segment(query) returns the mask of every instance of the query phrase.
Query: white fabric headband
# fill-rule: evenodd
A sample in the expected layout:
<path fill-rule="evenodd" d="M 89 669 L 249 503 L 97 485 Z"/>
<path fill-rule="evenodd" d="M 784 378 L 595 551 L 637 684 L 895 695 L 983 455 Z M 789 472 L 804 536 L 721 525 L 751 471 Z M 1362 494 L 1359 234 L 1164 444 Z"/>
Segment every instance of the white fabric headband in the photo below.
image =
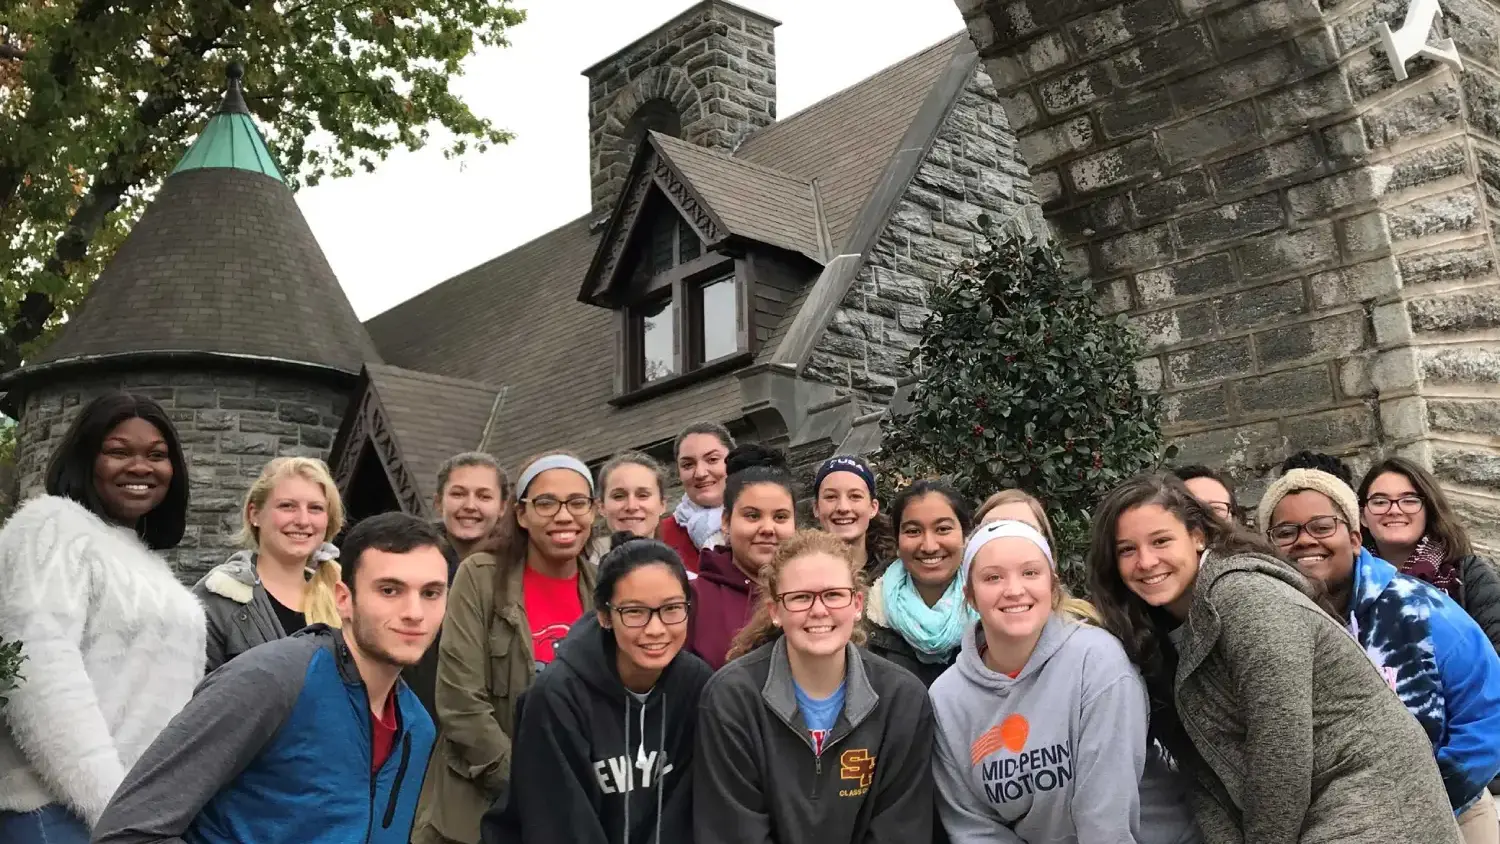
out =
<path fill-rule="evenodd" d="M 983 525 L 973 533 L 966 544 L 959 575 L 962 583 L 967 583 L 970 568 L 974 559 L 981 548 L 990 542 L 1001 538 L 1010 537 L 1026 539 L 1034 544 L 1040 549 L 1050 565 L 1055 569 L 1056 565 L 1048 542 L 1040 532 L 1027 523 L 1011 520 L 999 520 Z"/>
<path fill-rule="evenodd" d="M 563 454 L 549 454 L 537 459 L 522 472 L 517 484 L 517 499 L 524 498 L 530 483 L 543 472 L 554 469 L 569 469 L 582 476 L 588 484 L 591 496 L 594 494 L 594 482 L 586 465 L 576 458 Z"/>

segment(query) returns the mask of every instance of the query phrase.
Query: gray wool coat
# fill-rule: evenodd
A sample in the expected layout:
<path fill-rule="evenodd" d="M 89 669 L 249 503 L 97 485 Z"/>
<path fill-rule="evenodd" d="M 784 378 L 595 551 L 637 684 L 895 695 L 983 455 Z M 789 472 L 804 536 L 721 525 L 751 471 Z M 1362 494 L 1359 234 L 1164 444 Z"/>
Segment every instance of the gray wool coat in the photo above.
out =
<path fill-rule="evenodd" d="M 255 646 L 288 636 L 277 617 L 269 596 L 256 574 L 254 552 L 239 551 L 206 575 L 191 589 L 203 605 L 207 620 L 206 671 L 211 672 L 224 663 Z"/>
<path fill-rule="evenodd" d="M 1195 771 L 1194 807 L 1206 844 L 1414 844 L 1463 844 L 1427 736 L 1348 632 L 1300 591 L 1301 578 L 1288 564 L 1257 554 L 1207 558 L 1200 572 L 1187 621 L 1178 634 L 1179 660 L 1174 687 L 1179 716 L 1202 761 Z"/>

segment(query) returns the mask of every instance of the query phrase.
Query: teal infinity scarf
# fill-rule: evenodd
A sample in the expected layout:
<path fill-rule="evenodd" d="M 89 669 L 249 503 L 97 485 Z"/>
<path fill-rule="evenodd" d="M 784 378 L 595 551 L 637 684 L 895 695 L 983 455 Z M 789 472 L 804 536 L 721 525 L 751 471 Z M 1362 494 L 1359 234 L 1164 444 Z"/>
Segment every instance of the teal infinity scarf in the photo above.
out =
<path fill-rule="evenodd" d="M 889 626 L 911 645 L 920 661 L 932 664 L 947 662 L 960 646 L 964 630 L 978 620 L 978 615 L 965 604 L 962 584 L 956 575 L 936 605 L 929 608 L 917 591 L 904 563 L 899 560 L 886 570 L 880 581 L 884 610 Z"/>

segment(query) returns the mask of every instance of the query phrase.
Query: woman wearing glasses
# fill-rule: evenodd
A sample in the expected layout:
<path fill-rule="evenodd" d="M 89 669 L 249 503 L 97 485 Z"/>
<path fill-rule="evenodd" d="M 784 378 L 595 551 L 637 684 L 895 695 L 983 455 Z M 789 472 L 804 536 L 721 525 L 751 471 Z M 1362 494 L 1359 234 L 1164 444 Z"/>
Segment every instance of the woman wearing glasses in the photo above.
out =
<path fill-rule="evenodd" d="M 582 562 L 594 518 L 595 494 L 588 467 L 572 455 L 553 453 L 532 460 L 520 474 L 508 506 L 497 550 L 473 554 L 462 562 L 451 586 L 440 644 L 435 701 L 442 730 L 430 764 L 412 838 L 413 844 L 478 843 L 481 817 L 509 781 L 515 704 L 539 673 L 556 658 L 558 646 L 578 619 L 593 609 L 594 567 Z"/>
<path fill-rule="evenodd" d="M 1426 737 L 1343 627 L 1315 601 L 1312 586 L 1261 539 L 1211 514 L 1177 478 L 1163 474 L 1134 477 L 1109 493 L 1094 511 L 1089 559 L 1092 598 L 1144 677 L 1151 704 L 1150 732 L 1173 753 L 1191 785 L 1190 798 L 1206 844 L 1354 842 L 1361 844 L 1454 844 L 1461 841 Z"/>
<path fill-rule="evenodd" d="M 1360 510 L 1355 492 L 1334 475 L 1311 469 L 1293 469 L 1272 484 L 1259 504 L 1259 520 L 1271 541 L 1311 579 L 1321 582 L 1328 590 L 1332 606 L 1406 706 L 1425 729 L 1434 749 L 1450 802 L 1469 844 L 1500 842 L 1500 822 L 1486 786 L 1500 773 L 1500 657 L 1473 619 L 1439 589 L 1405 575 L 1361 546 Z"/>
<path fill-rule="evenodd" d="M 707 684 L 700 709 L 697 755 L 705 762 L 694 769 L 694 839 L 715 844 L 829 844 L 833 842 L 929 842 L 933 831 L 932 748 L 933 718 L 925 688 L 912 674 L 858 647 L 857 624 L 865 599 L 860 569 L 847 543 L 830 534 L 809 529 L 782 543 L 766 573 L 765 592 L 754 617 L 735 641 L 731 662 Z"/>
<path fill-rule="evenodd" d="M 552 666 L 539 676 L 519 713 L 512 765 L 515 772 L 507 795 L 485 819 L 483 841 L 498 844 L 649 844 L 692 840 L 692 778 L 698 697 L 712 673 L 703 660 L 683 651 L 690 605 L 687 573 L 675 551 L 660 541 L 621 533 L 614 536 L 615 547 L 602 558 L 593 597 L 596 611 L 575 624 Z"/>
<path fill-rule="evenodd" d="M 1474 554 L 1468 534 L 1433 475 L 1406 458 L 1393 457 L 1376 464 L 1365 476 L 1357 492 L 1363 504 L 1361 521 L 1366 530 L 1365 544 L 1402 573 L 1420 579 L 1444 591 L 1470 614 L 1485 632 L 1492 645 L 1500 652 L 1500 573 L 1489 559 Z"/>

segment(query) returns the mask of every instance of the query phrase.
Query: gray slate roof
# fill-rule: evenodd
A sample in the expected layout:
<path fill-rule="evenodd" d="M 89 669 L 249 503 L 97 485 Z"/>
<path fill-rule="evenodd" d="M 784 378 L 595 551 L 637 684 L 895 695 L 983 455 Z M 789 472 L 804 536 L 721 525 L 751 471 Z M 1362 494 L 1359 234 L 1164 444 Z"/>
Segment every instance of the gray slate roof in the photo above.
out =
<path fill-rule="evenodd" d="M 369 380 L 394 431 L 402 461 L 417 483 L 424 501 L 431 502 L 436 492 L 436 473 L 443 461 L 457 453 L 479 449 L 497 402 L 504 389 L 487 384 L 371 363 L 367 368 Z"/>
<path fill-rule="evenodd" d="M 734 419 L 741 409 L 737 378 L 731 373 L 633 405 L 613 408 L 616 349 L 614 313 L 578 301 L 577 294 L 597 248 L 598 236 L 589 232 L 590 214 L 444 282 L 369 320 L 366 325 L 386 362 L 405 368 L 507 386 L 505 399 L 493 420 L 486 448 L 513 472 L 523 460 L 549 448 L 570 448 L 589 461 L 624 448 L 670 438 L 687 423 L 703 418 Z M 931 92 L 968 37 L 960 33 L 747 138 L 734 156 L 694 155 L 667 139 L 672 159 L 694 173 L 694 185 L 723 204 L 740 225 L 808 245 L 804 233 L 771 230 L 776 222 L 762 219 L 760 204 L 740 201 L 719 179 L 731 171 L 787 192 L 816 178 L 835 255 L 845 245 L 925 97 Z"/>
<path fill-rule="evenodd" d="M 73 314 L 50 345 L 14 377 L 42 364 L 134 353 L 197 352 L 276 359 L 328 367 L 356 375 L 365 361 L 381 361 L 375 345 L 354 312 L 288 188 L 278 180 L 240 168 L 189 169 L 171 176 L 92 287 L 81 309 Z"/>

